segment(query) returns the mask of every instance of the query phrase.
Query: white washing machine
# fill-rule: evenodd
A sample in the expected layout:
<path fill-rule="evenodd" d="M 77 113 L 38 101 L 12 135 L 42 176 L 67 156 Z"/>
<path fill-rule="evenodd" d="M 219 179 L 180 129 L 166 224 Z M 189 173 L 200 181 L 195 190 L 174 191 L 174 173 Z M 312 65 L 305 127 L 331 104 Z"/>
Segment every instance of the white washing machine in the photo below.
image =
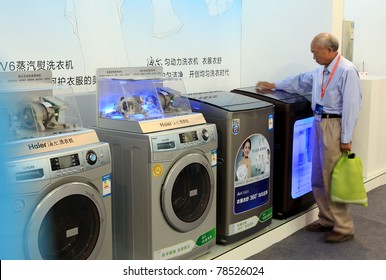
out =
<path fill-rule="evenodd" d="M 53 134 L 49 136 L 19 140 L 6 144 L 6 149 L 12 157 L 7 160 L 5 171 L 7 178 L 6 190 L 2 188 L 3 195 L 2 200 L 3 205 L 2 210 L 7 212 L 2 225 L 0 251 L 1 259 L 52 259 L 67 260 L 90 259 L 112 259 L 111 180 L 111 158 L 108 144 L 100 142 L 94 130 L 88 129 L 83 129 L 75 131 Z"/>
<path fill-rule="evenodd" d="M 217 131 L 215 125 L 206 123 L 187 127 L 149 133 L 138 133 L 114 130 L 103 128 L 96 128 L 98 136 L 101 140 L 110 144 L 112 154 L 113 180 L 113 243 L 115 259 L 191 259 L 209 252 L 216 239 L 216 174 L 217 152 Z M 163 118 L 163 122 L 169 121 Z"/>

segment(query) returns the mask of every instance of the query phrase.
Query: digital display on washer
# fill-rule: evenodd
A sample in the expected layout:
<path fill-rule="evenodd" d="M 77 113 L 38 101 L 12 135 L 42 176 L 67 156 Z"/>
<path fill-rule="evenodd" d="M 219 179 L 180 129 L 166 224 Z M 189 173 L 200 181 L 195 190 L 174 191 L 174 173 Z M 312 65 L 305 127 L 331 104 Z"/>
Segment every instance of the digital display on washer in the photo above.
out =
<path fill-rule="evenodd" d="M 69 155 L 53 158 L 50 159 L 51 163 L 51 167 L 53 171 L 63 169 L 80 165 L 79 159 L 79 155 L 77 154 L 71 154 L 73 155 Z"/>
<path fill-rule="evenodd" d="M 180 142 L 181 143 L 187 143 L 189 142 L 198 140 L 197 132 L 195 131 L 190 131 L 192 132 L 188 132 L 179 134 Z"/>
<path fill-rule="evenodd" d="M 158 143 L 157 146 L 158 149 L 161 150 L 174 149 L 175 147 L 175 143 L 174 141 L 170 141 L 168 142 Z"/>

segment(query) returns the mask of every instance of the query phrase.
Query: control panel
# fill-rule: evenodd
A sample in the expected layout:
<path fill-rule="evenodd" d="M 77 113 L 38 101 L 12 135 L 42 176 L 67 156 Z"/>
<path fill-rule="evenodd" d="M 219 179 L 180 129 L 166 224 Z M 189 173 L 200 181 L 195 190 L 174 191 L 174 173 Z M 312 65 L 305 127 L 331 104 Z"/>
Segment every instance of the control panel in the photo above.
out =
<path fill-rule="evenodd" d="M 58 151 L 49 153 L 45 156 L 28 157 L 28 159 L 15 160 L 7 163 L 8 179 L 10 183 L 16 183 L 20 182 L 59 178 L 75 174 L 110 163 L 111 159 L 109 145 L 106 143 L 100 143 L 81 149 L 71 149 L 71 152 L 66 152 Z"/>
<path fill-rule="evenodd" d="M 183 128 L 184 129 L 177 129 L 172 132 L 165 132 L 159 133 L 151 137 L 153 151 L 158 152 L 180 149 L 184 149 L 199 146 L 211 141 L 217 140 L 217 133 L 216 128 L 214 124 L 204 124 L 206 125 L 201 125 Z"/>

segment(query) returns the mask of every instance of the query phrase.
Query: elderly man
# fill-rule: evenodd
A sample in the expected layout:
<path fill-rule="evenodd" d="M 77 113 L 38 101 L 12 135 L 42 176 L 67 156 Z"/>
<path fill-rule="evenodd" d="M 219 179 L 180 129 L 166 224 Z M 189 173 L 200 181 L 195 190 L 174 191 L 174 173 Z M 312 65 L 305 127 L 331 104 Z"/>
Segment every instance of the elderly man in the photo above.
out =
<path fill-rule="evenodd" d="M 263 81 L 257 83 L 257 87 L 263 89 L 278 89 L 290 92 L 303 93 L 312 92 L 312 107 L 314 114 L 313 132 L 312 185 L 313 194 L 319 209 L 319 220 L 307 226 L 307 230 L 314 232 L 327 232 L 325 242 L 343 242 L 354 238 L 354 225 L 347 204 L 337 203 L 332 202 L 330 198 L 331 176 L 334 167 L 342 152 L 345 153 L 351 150 L 353 131 L 358 118 L 362 100 L 362 96 L 359 75 L 353 64 L 338 53 L 339 41 L 332 35 L 328 33 L 321 33 L 314 37 L 310 46 L 314 60 L 321 66 L 311 71 L 281 80 L 274 83 Z"/>

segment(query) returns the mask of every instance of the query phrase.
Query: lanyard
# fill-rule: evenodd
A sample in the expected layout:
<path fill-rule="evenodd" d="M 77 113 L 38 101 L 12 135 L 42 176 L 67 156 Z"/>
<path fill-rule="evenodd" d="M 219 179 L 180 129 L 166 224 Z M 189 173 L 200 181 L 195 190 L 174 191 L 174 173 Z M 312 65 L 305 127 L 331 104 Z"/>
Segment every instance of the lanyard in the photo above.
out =
<path fill-rule="evenodd" d="M 340 60 L 341 57 L 340 54 L 333 68 L 333 70 L 332 70 L 328 80 L 326 84 L 326 86 L 324 86 L 324 74 L 322 71 L 322 79 L 321 94 L 321 98 L 323 98 L 325 94 L 326 89 L 335 73 L 336 70 Z"/>

